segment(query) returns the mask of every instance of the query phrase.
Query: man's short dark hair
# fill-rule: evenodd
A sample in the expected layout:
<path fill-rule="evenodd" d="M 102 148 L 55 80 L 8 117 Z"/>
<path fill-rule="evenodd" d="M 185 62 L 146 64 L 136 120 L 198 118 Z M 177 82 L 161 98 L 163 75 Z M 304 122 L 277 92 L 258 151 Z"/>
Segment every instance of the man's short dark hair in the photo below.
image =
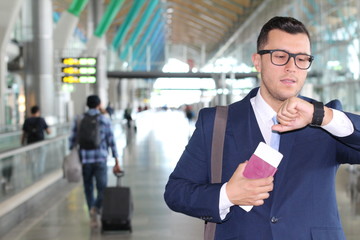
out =
<path fill-rule="evenodd" d="M 88 95 L 87 102 L 87 106 L 90 108 L 95 108 L 100 105 L 101 102 L 99 97 L 96 95 L 90 95 L 89 97 Z"/>
<path fill-rule="evenodd" d="M 257 42 L 257 51 L 262 50 L 262 49 L 266 44 L 268 40 L 268 35 L 270 31 L 276 29 L 292 34 L 305 33 L 308 37 L 311 44 L 310 36 L 308 31 L 303 23 L 294 18 L 290 17 L 285 17 L 277 16 L 272 18 L 271 18 L 262 28 L 258 37 Z"/>
<path fill-rule="evenodd" d="M 35 114 L 40 111 L 40 108 L 37 106 L 33 106 L 32 108 L 31 106 L 30 112 L 31 110 L 31 114 Z"/>

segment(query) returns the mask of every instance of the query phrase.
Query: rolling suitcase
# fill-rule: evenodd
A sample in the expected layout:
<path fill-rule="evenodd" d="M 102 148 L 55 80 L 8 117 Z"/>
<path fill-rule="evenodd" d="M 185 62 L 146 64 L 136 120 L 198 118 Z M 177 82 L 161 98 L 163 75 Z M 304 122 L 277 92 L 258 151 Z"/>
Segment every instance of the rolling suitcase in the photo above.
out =
<path fill-rule="evenodd" d="M 109 231 L 118 231 L 127 230 L 132 232 L 132 228 L 131 221 L 133 209 L 133 205 L 130 188 L 128 187 L 122 187 L 120 183 L 120 178 L 124 176 L 124 172 L 120 172 L 122 173 L 116 174 L 117 180 L 117 186 L 113 187 L 107 187 L 104 192 L 104 197 L 101 218 L 102 228 L 102 232 Z"/>

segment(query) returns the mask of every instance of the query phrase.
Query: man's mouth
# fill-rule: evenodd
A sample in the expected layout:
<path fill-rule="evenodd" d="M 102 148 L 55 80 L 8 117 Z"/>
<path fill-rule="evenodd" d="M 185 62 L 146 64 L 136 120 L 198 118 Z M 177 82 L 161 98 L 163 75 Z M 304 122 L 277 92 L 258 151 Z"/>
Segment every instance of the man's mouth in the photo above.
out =
<path fill-rule="evenodd" d="M 296 80 L 292 79 L 284 79 L 280 80 L 283 84 L 288 85 L 292 85 L 296 83 Z"/>

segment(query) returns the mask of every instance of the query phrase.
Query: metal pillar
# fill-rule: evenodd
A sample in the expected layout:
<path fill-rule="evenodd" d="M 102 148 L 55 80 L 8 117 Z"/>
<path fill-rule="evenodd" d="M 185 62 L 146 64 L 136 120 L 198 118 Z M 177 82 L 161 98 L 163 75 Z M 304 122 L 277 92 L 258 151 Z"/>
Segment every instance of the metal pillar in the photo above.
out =
<path fill-rule="evenodd" d="M 27 84 L 27 101 L 26 106 L 28 108 L 35 104 L 39 106 L 44 117 L 54 117 L 54 97 L 55 93 L 54 88 L 53 71 L 54 67 L 53 58 L 54 60 L 53 45 L 53 31 L 52 8 L 52 4 L 51 0 L 32 0 L 32 6 L 33 36 L 32 49 L 28 51 L 28 63 L 31 67 L 31 71 L 28 67 L 29 72 L 26 86 Z"/>
<path fill-rule="evenodd" d="M 101 39 L 102 43 L 99 45 L 101 46 L 96 57 L 98 58 L 97 61 L 97 81 L 94 87 L 95 87 L 95 94 L 97 94 L 100 98 L 103 105 L 107 103 L 108 101 L 108 84 L 106 64 L 106 49 L 105 36 Z M 94 19 L 93 20 L 96 26 L 99 24 L 102 18 L 104 11 L 103 1 L 96 0 L 92 0 L 91 3 L 94 6 L 92 7 Z"/>
<path fill-rule="evenodd" d="M 222 93 L 219 95 L 220 99 L 219 103 L 221 104 L 219 105 L 227 105 L 226 86 L 226 73 L 222 73 L 221 76 L 220 81 L 219 79 L 220 83 L 220 88 L 222 89 Z"/>
<path fill-rule="evenodd" d="M 205 66 L 206 62 L 206 48 L 205 44 L 202 44 L 201 49 L 200 59 L 200 63 L 199 70 Z"/>
<path fill-rule="evenodd" d="M 146 71 L 149 71 L 147 72 L 151 71 L 151 48 L 148 44 L 146 47 Z"/>
<path fill-rule="evenodd" d="M 124 1 L 125 0 L 112 0 L 107 7 L 106 11 L 101 19 L 97 24 L 94 34 L 90 36 L 91 35 L 88 36 L 89 40 L 87 43 L 86 50 L 84 54 L 87 56 L 95 56 L 97 55 L 99 50 L 101 50 L 103 42 L 102 39 L 106 32 L 110 26 L 116 15 L 120 9 Z M 91 29 L 95 28 L 92 24 Z"/>

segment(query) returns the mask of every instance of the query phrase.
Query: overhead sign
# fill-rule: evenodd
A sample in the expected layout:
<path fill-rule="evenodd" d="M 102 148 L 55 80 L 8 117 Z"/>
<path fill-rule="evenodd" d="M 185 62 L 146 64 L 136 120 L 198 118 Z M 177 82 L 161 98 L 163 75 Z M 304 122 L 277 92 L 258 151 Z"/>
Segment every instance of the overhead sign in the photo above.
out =
<path fill-rule="evenodd" d="M 67 83 L 96 83 L 97 62 L 97 58 L 89 57 L 85 58 L 85 57 L 76 57 L 72 58 L 62 58 L 61 61 L 61 75 L 62 82 Z"/>

